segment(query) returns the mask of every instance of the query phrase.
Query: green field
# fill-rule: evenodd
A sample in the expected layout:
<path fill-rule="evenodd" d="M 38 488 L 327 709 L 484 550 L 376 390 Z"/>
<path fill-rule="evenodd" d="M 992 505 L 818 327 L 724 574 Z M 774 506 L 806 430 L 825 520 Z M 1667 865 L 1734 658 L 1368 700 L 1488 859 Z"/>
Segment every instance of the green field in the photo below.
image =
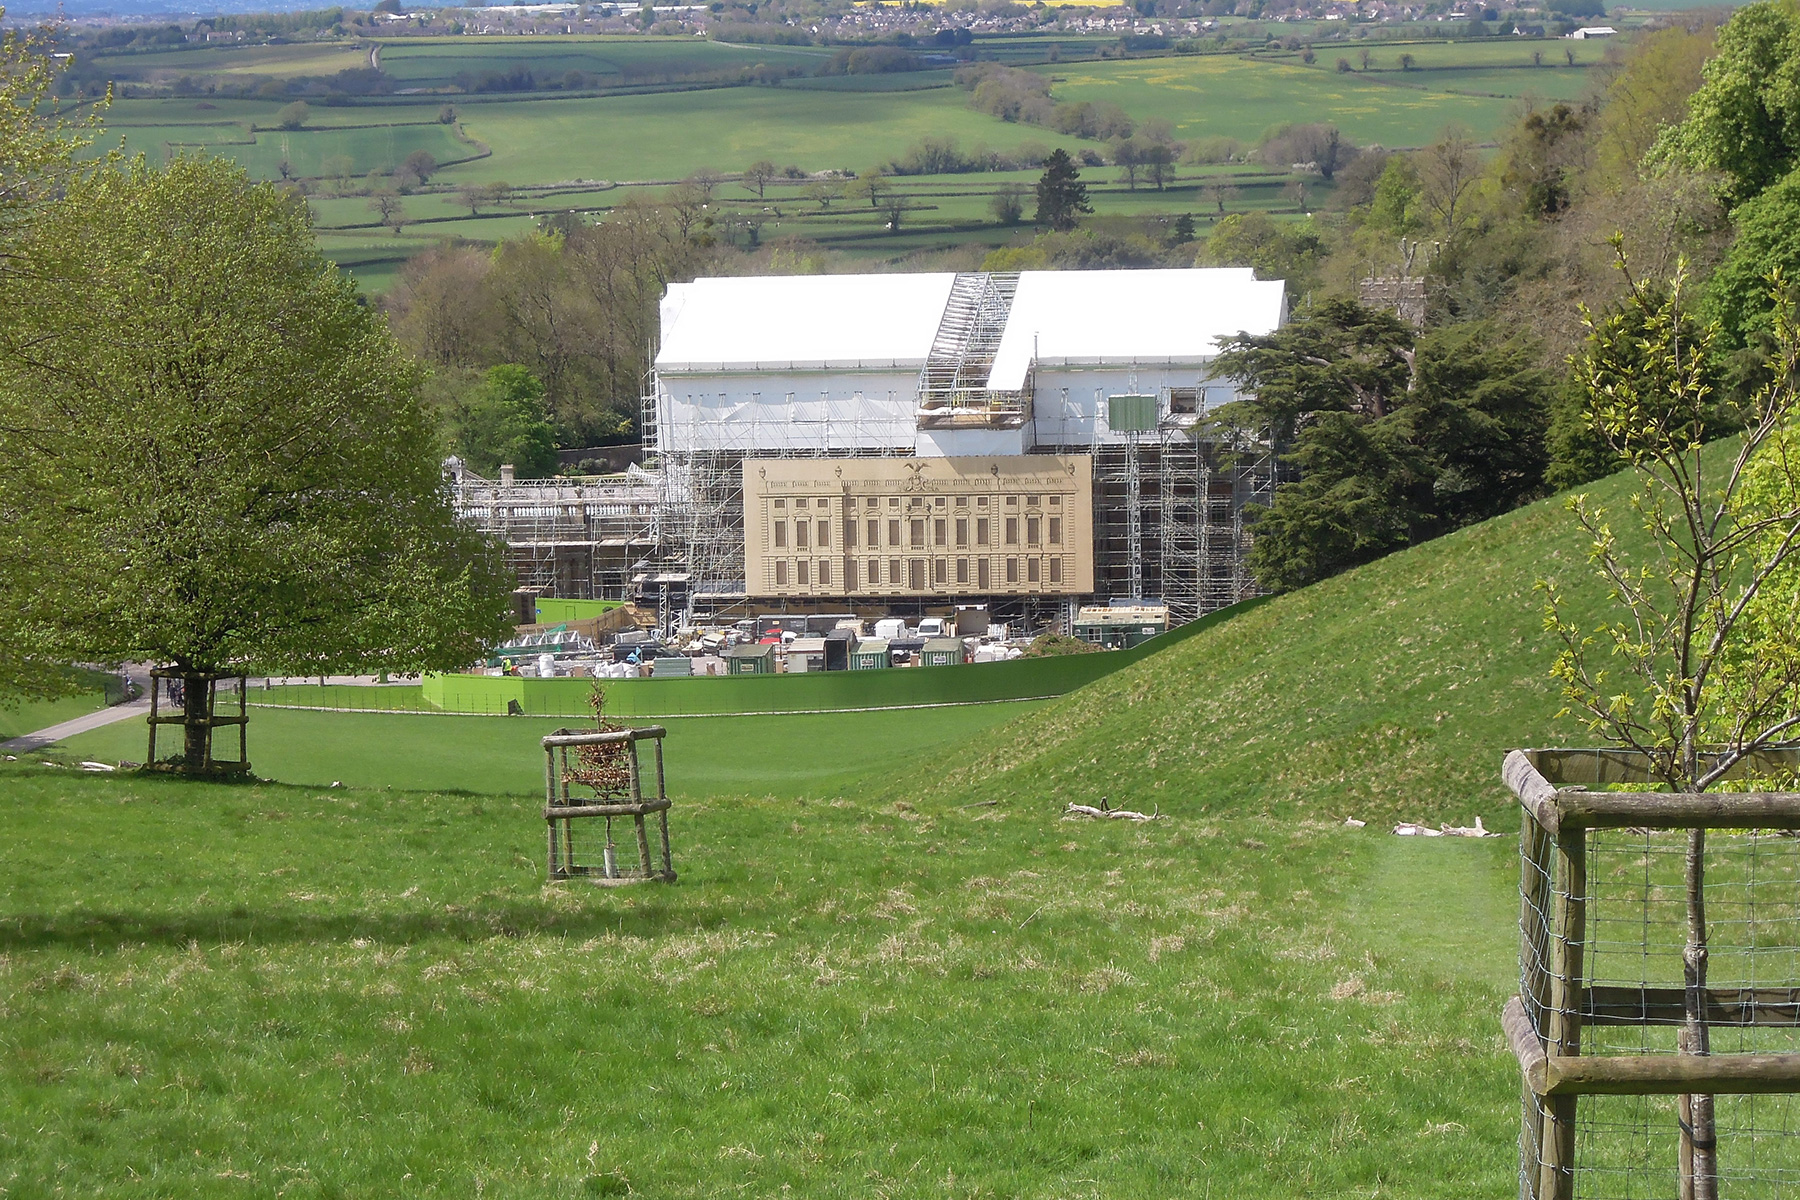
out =
<path fill-rule="evenodd" d="M 1516 956 L 1515 844 L 1389 837 L 1394 818 L 1518 827 L 1497 772 L 1504 749 L 1573 737 L 1557 720 L 1534 580 L 1557 577 L 1580 620 L 1596 617 L 1601 598 L 1568 515 L 1553 501 L 1413 549 L 1246 613 L 1059 700 L 1039 705 L 671 722 L 675 886 L 623 891 L 542 884 L 536 739 L 549 720 L 259 712 L 251 755 L 277 783 L 219 787 L 17 765 L 0 769 L 9 837 L 1 845 L 0 1186 L 24 1196 L 74 1180 L 91 1193 L 572 1196 L 588 1195 L 1469 1197 L 1514 1188 L 1518 1077 L 1495 1025 Z M 1105 799 L 1167 815 L 1147 825 L 1060 821 L 1065 804 Z M 134 748 L 138 728 L 78 737 L 59 755 L 108 757 Z M 1589 489 L 1603 505 L 1624 504 L 1617 479 Z"/>
<path fill-rule="evenodd" d="M 568 209 L 599 215 L 631 195 L 654 194 L 701 168 L 732 175 L 760 158 L 811 176 L 830 171 L 862 172 L 900 157 L 925 137 L 954 137 L 964 149 L 1094 149 L 1096 145 L 975 112 L 945 71 L 791 79 L 779 87 L 737 86 L 600 95 L 593 88 L 625 88 L 763 64 L 814 69 L 828 50 L 809 47 L 741 46 L 690 38 L 573 37 L 388 39 L 379 44 L 381 69 L 414 94 L 314 104 L 304 130 L 273 129 L 283 100 L 214 96 L 119 100 L 108 113 L 108 138 L 155 159 L 198 150 L 229 155 L 263 179 L 289 174 L 309 182 L 324 251 L 381 291 L 405 258 L 448 237 L 489 242 L 528 230 L 540 215 Z M 1528 41 L 1321 43 L 1313 67 L 1286 51 L 1095 61 L 1096 39 L 1048 36 L 983 41 L 981 51 L 1048 73 L 1058 100 L 1116 102 L 1138 119 L 1167 118 L 1183 138 L 1230 137 L 1248 145 L 1283 122 L 1333 120 L 1358 145 L 1421 146 L 1451 124 L 1491 138 L 1513 118 L 1520 98 L 1576 99 L 1588 89 L 1587 67 L 1605 48 L 1581 46 L 1581 67 L 1563 65 L 1565 43 Z M 896 233 L 877 209 L 840 200 L 823 207 L 804 193 L 813 179 L 776 181 L 760 197 L 730 181 L 716 195 L 718 217 L 758 223 L 760 238 L 801 237 L 856 255 L 888 259 L 959 245 L 1001 245 L 1021 235 L 993 224 L 987 202 L 1002 183 L 1032 183 L 1034 171 L 900 179 L 909 206 Z M 1299 212 L 1286 177 L 1251 168 L 1183 168 L 1165 193 L 1119 186 L 1113 168 L 1086 171 L 1098 214 L 1122 218 L 1216 215 L 1200 187 L 1221 172 L 1240 177 L 1231 208 Z M 367 49 L 359 45 L 236 46 L 117 56 L 122 68 L 160 78 L 282 78 L 337 64 L 366 65 Z M 389 172 L 420 149 L 448 165 L 406 199 L 402 229 L 381 228 L 361 192 L 369 172 Z M 577 92 L 459 94 L 456 82 L 527 66 L 541 87 L 579 84 Z M 514 185 L 513 201 L 473 216 L 453 198 L 460 185 L 497 181 Z M 1304 205 L 1317 208 L 1329 190 L 1312 178 Z M 457 125 L 438 123 L 444 103 L 455 106 Z M 1336 72 L 1337 56 L 1352 57 L 1358 70 Z M 1400 71 L 1400 53 L 1413 54 L 1418 70 Z M 1364 44 L 1373 56 L 1370 71 L 1359 69 Z M 1053 44 L 1064 61 L 1042 62 Z"/>
<path fill-rule="evenodd" d="M 1252 143 L 1270 128 L 1295 121 L 1332 121 L 1354 142 L 1397 147 L 1424 145 L 1449 124 L 1465 126 L 1484 138 L 1496 134 L 1512 117 L 1508 106 L 1492 99 L 1453 92 L 1389 86 L 1399 74 L 1341 73 L 1289 62 L 1216 56 L 1089 64 L 1053 70 L 1054 93 L 1060 100 L 1116 103 L 1140 119 L 1154 115 L 1175 123 L 1179 138 L 1230 137 Z M 1432 81 L 1437 87 L 1450 88 L 1455 74 L 1447 71 Z"/>

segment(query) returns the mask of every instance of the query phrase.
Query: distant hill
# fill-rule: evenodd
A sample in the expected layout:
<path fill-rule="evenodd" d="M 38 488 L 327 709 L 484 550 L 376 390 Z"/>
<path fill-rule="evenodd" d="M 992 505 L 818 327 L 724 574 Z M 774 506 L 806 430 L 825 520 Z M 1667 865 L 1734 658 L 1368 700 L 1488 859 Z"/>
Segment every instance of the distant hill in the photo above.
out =
<path fill-rule="evenodd" d="M 1323 819 L 1470 821 L 1475 815 L 1516 828 L 1513 801 L 1498 779 L 1501 757 L 1509 747 L 1586 742 L 1573 720 L 1557 720 L 1558 690 L 1547 675 L 1554 651 L 1542 630 L 1542 597 L 1533 587 L 1539 577 L 1554 578 L 1574 610 L 1599 622 L 1605 595 L 1587 563 L 1586 542 L 1558 497 L 1409 550 L 1276 600 L 1097 682 L 971 743 L 929 780 L 908 780 L 908 794 L 938 805 L 999 798 L 1007 803 L 1053 805 L 1075 800 L 1186 814 L 1262 812 Z M 1625 510 L 1629 479 L 1620 475 L 1586 489 L 1613 514 L 1622 537 L 1635 522 Z"/>

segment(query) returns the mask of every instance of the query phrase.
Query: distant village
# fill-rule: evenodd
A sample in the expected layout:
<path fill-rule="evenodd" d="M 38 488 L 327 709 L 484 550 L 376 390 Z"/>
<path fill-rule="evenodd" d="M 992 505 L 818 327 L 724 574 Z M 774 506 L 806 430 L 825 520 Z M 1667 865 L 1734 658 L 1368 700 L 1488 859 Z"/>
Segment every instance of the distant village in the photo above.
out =
<path fill-rule="evenodd" d="M 552 3 L 459 7 L 405 7 L 401 0 L 383 0 L 366 13 L 341 8 L 274 16 L 181 18 L 158 39 L 165 43 L 243 43 L 284 36 L 336 36 L 376 33 L 386 36 L 615 34 L 637 33 L 771 44 L 822 44 L 876 41 L 941 50 L 951 57 L 972 57 L 964 48 L 972 37 L 1051 32 L 1132 39 L 1136 50 L 1197 50 L 1210 38 L 1222 43 L 1254 35 L 1231 19 L 1288 24 L 1336 23 L 1331 31 L 1309 30 L 1305 41 L 1387 38 L 1425 33 L 1399 25 L 1456 26 L 1450 35 L 1591 38 L 1613 35 L 1599 0 L 1562 0 L 1545 7 L 1500 7 L 1442 0 L 1361 0 L 1355 3 L 1270 0 L 1141 0 L 1116 6 L 1020 4 L 1004 0 L 954 0 L 942 6 L 907 0 L 854 3 L 843 0 L 723 0 L 687 5 Z M 62 17 L 62 23 L 78 30 L 171 20 L 171 15 Z M 35 20 L 28 11 L 14 10 L 12 22 Z M 301 28 L 311 17 L 316 28 Z"/>

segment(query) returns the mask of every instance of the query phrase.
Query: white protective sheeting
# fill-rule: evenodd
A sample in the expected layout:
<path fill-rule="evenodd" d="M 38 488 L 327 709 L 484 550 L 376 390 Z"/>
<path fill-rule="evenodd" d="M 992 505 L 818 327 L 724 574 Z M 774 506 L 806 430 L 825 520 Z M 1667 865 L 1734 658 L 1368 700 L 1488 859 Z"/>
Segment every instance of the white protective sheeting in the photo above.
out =
<path fill-rule="evenodd" d="M 949 273 L 896 274 L 710 278 L 671 285 L 661 304 L 661 347 L 654 364 L 660 373 L 748 370 L 798 370 L 920 368 L 928 355 L 955 276 Z"/>
<path fill-rule="evenodd" d="M 1281 326 L 1284 307 L 1284 281 L 1257 281 L 1249 268 L 1090 271 L 1024 271 L 988 382 L 990 390 L 1022 389 L 1032 366 L 1199 364 L 1217 355 L 1220 341 L 1241 333 L 1266 334 Z"/>

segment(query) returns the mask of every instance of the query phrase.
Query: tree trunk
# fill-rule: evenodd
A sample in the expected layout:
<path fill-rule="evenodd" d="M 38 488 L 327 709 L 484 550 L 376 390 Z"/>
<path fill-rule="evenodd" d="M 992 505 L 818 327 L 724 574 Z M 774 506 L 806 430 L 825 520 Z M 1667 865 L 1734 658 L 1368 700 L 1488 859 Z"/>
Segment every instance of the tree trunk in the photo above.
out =
<path fill-rule="evenodd" d="M 211 705 L 211 680 L 206 675 L 184 674 L 182 678 L 184 690 L 183 707 L 184 725 L 184 743 L 183 764 L 184 770 L 197 773 L 205 770 L 209 758 Z"/>
<path fill-rule="evenodd" d="M 1684 950 L 1685 1022 L 1677 1040 L 1681 1053 L 1705 1056 L 1710 1053 L 1710 1038 L 1706 1021 L 1707 937 L 1704 902 L 1705 829 L 1690 830 L 1685 867 L 1688 931 Z M 1685 1095 L 1678 1098 L 1678 1114 L 1681 1125 L 1679 1146 L 1680 1200 L 1718 1200 L 1713 1096 L 1707 1095 Z"/>

